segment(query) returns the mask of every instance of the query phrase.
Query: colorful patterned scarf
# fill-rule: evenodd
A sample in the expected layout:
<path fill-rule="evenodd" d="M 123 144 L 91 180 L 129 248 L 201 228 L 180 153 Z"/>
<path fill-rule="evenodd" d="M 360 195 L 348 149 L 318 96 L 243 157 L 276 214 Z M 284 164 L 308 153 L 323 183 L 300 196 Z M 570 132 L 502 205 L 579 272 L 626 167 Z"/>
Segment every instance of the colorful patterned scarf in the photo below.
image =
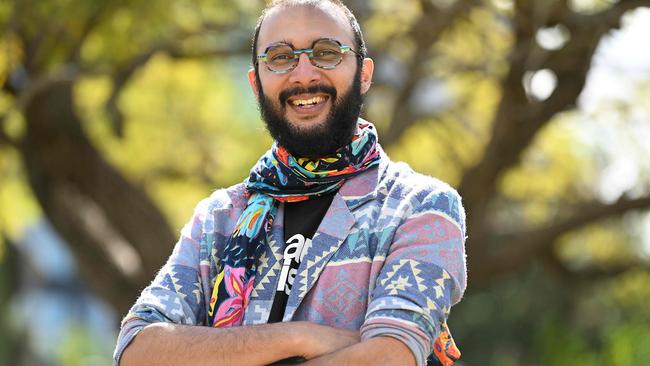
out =
<path fill-rule="evenodd" d="M 222 258 L 222 267 L 217 277 L 210 303 L 209 320 L 213 327 L 229 327 L 241 325 L 246 307 L 249 301 L 255 278 L 256 262 L 267 244 L 267 238 L 280 202 L 294 202 L 306 200 L 316 196 L 334 192 L 349 178 L 359 174 L 379 164 L 380 154 L 375 127 L 370 123 L 360 119 L 357 131 L 350 144 L 341 148 L 332 156 L 317 159 L 297 158 L 290 155 L 284 148 L 274 145 L 258 162 L 252 169 L 249 177 L 245 182 L 249 196 L 247 206 L 237 221 L 234 231 L 225 246 Z"/>

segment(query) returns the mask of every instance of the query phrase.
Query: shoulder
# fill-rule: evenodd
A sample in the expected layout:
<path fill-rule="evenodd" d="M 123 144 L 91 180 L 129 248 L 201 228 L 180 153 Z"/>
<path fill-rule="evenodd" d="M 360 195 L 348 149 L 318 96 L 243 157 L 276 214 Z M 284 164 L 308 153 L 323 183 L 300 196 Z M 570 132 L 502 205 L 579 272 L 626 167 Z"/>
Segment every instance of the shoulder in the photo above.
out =
<path fill-rule="evenodd" d="M 181 234 L 186 237 L 199 238 L 206 232 L 213 232 L 217 224 L 215 216 L 218 212 L 225 213 L 226 218 L 239 215 L 234 211 L 241 211 L 241 206 L 246 204 L 245 189 L 242 183 L 230 187 L 216 190 L 208 197 L 200 201 L 196 206 L 191 219 L 182 229 Z"/>
<path fill-rule="evenodd" d="M 216 210 L 245 208 L 247 200 L 245 187 L 243 183 L 238 183 L 238 184 L 225 188 L 215 190 L 212 194 L 198 203 L 195 209 L 195 214 L 207 214 Z"/>
<path fill-rule="evenodd" d="M 436 178 L 416 172 L 407 163 L 390 161 L 381 180 L 379 189 L 386 195 L 387 199 L 404 204 L 410 205 L 411 214 L 419 214 L 427 212 L 441 215 L 455 222 L 464 232 L 465 222 L 465 214 L 460 196 L 455 189 L 445 182 Z"/>

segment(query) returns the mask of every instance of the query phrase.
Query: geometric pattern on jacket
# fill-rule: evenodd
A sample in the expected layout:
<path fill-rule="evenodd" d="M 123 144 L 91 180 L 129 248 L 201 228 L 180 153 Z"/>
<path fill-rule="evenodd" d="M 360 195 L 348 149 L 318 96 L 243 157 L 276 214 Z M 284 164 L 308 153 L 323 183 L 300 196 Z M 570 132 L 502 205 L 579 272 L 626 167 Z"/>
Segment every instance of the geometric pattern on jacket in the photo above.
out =
<path fill-rule="evenodd" d="M 360 330 L 362 339 L 380 336 L 391 336 L 404 342 L 414 354 L 417 365 L 424 365 L 452 305 L 460 301 L 466 287 L 465 232 L 465 216 L 460 197 L 454 189 L 437 179 L 414 172 L 407 164 L 391 162 L 384 154 L 379 166 L 347 180 L 336 194 L 300 264 L 287 304 L 284 321 L 305 320 L 336 327 Z M 199 203 L 190 222 L 182 229 L 180 238 L 168 260 L 151 283 L 142 293 L 123 321 L 114 356 L 114 366 L 118 362 L 124 349 L 144 326 L 158 321 L 201 326 L 207 325 L 209 301 L 221 263 L 221 252 L 247 202 L 243 184 L 216 191 L 208 198 Z M 270 232 L 265 252 L 259 257 L 254 289 L 244 316 L 243 325 L 267 323 L 280 271 L 283 246 L 283 208 L 281 204 Z"/>

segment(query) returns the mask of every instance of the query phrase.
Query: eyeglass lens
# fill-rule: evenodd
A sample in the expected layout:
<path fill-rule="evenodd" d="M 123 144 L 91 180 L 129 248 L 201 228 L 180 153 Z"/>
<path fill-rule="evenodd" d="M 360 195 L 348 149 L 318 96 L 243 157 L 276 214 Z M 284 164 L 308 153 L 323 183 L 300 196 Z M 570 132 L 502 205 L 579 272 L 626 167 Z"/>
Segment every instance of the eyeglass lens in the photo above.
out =
<path fill-rule="evenodd" d="M 309 54 L 311 62 L 317 67 L 326 68 L 332 68 L 336 66 L 340 63 L 343 56 L 340 44 L 331 40 L 319 40 L 314 44 L 312 52 Z M 282 44 L 268 48 L 266 56 L 266 63 L 271 69 L 277 72 L 282 72 L 293 68 L 299 59 L 300 53 L 296 54 L 291 46 Z"/>

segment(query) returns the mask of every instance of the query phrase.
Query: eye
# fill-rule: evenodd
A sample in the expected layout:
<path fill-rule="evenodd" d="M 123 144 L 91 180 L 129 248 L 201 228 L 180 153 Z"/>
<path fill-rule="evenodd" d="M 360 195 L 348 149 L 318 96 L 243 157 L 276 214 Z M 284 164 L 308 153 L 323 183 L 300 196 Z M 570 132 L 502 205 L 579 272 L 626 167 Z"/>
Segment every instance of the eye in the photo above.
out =
<path fill-rule="evenodd" d="M 287 61 L 293 59 L 293 54 L 287 53 L 277 53 L 279 54 L 275 54 L 269 55 L 270 60 L 273 61 Z"/>
<path fill-rule="evenodd" d="M 320 49 L 314 51 L 314 56 L 319 57 L 329 57 L 338 55 L 340 53 L 336 50 L 332 49 Z"/>

